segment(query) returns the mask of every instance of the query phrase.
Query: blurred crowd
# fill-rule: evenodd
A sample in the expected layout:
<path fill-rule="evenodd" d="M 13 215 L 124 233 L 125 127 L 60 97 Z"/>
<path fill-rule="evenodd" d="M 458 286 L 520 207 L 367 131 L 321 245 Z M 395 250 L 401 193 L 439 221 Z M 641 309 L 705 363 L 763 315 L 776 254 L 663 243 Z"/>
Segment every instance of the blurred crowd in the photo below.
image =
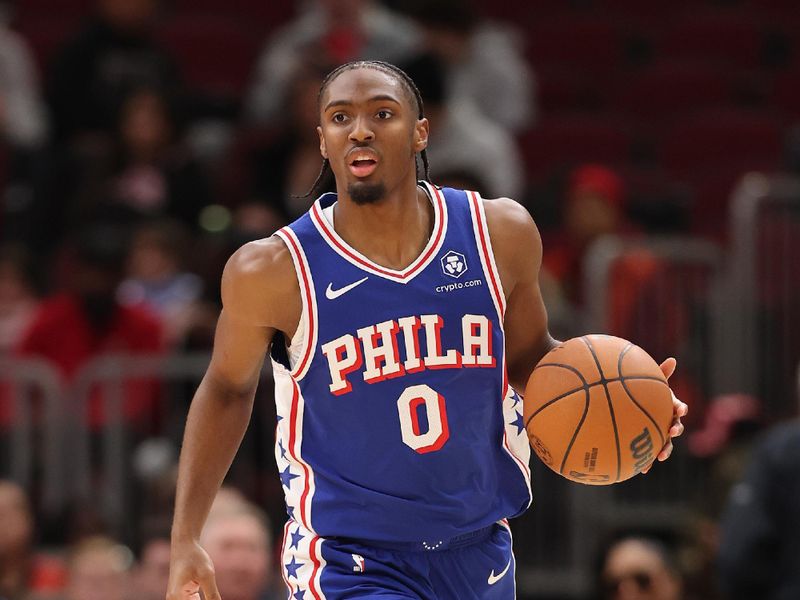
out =
<path fill-rule="evenodd" d="M 0 356 L 47 358 L 68 382 L 92 359 L 111 351 L 154 356 L 210 349 L 219 307 L 219 278 L 226 259 L 241 243 L 268 236 L 306 211 L 314 199 L 307 195 L 320 171 L 317 94 L 325 74 L 340 63 L 358 58 L 387 60 L 404 68 L 418 85 L 432 129 L 429 155 L 434 183 L 476 190 L 486 197 L 511 196 L 529 207 L 542 232 L 545 250 L 541 283 L 555 336 L 568 337 L 584 331 L 586 252 L 603 235 L 698 234 L 724 244 L 723 222 L 732 179 L 748 169 L 799 169 L 800 136 L 790 128 L 800 114 L 800 95 L 774 69 L 791 71 L 792 39 L 769 35 L 732 95 L 726 96 L 701 73 L 734 72 L 687 59 L 664 44 L 668 58 L 659 62 L 652 44 L 633 34 L 613 57 L 604 54 L 602 17 L 607 3 L 624 12 L 626 28 L 658 27 L 634 2 L 470 2 L 463 0 L 312 0 L 289 2 L 246 1 L 226 15 L 217 1 L 157 0 L 5 0 L 0 3 Z M 26 489 L 0 481 L 0 600 L 162 598 L 167 570 L 169 493 L 160 505 L 164 514 L 130 527 L 129 539 L 112 539 L 99 524 L 37 530 Z M 748 399 L 736 397 L 694 412 L 699 430 L 691 451 L 713 463 L 718 495 L 707 505 L 708 545 L 719 548 L 717 523 L 733 488 L 727 519 L 747 520 L 771 556 L 800 556 L 779 540 L 792 506 L 754 505 L 759 491 L 776 484 L 762 481 L 765 470 L 779 478 L 790 471 L 773 444 L 756 455 L 771 466 L 744 474 L 752 443 L 764 422 Z M 272 536 L 280 531 L 280 500 L 268 501 L 269 517 L 232 489 L 223 493 L 204 534 L 225 600 L 265 600 L 279 589 Z M 598 570 L 597 595 L 608 598 L 717 598 L 716 585 L 692 583 L 669 541 L 634 531 L 609 543 Z M 641 315 L 660 273 L 655 257 L 643 255 L 626 265 L 626 282 L 612 298 L 616 330 Z M 161 391 L 148 380 L 125 385 L 124 415 L 137 442 L 165 435 Z M 665 119 L 667 112 L 704 106 L 722 115 L 718 120 L 690 115 L 726 134 L 743 122 L 739 109 L 782 110 L 778 126 L 760 116 L 743 118 L 752 137 L 704 144 L 683 121 Z M 742 561 L 756 561 L 764 577 L 774 565 L 745 540 L 729 538 L 720 564 L 734 582 Z M 703 18 L 718 10 L 721 23 L 749 2 L 707 2 Z M 638 70 L 635 85 L 621 88 L 609 65 L 613 61 Z M 105 422 L 101 396 L 93 395 L 89 427 L 97 433 Z M 0 386 L 0 442 L 14 418 Z M 741 592 L 748 582 L 726 591 L 731 598 L 768 597 Z M 800 572 L 788 559 L 775 558 L 786 572 Z M 800 598 L 797 588 L 769 598 Z M 764 76 L 775 84 L 775 94 L 760 85 Z M 550 18 L 547 28 L 535 25 L 541 14 Z M 557 13 L 570 10 L 580 15 L 568 20 Z M 720 43 L 746 45 L 733 35 Z M 713 42 L 697 50 L 714 55 Z M 265 475 L 273 476 L 265 448 Z M 38 550 L 53 544 L 56 557 Z"/>

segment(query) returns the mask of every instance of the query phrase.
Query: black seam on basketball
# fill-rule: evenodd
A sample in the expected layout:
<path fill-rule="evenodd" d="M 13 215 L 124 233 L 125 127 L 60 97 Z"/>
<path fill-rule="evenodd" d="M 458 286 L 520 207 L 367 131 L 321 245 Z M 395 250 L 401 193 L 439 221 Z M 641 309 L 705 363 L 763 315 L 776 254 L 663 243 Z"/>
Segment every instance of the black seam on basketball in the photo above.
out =
<path fill-rule="evenodd" d="M 525 424 L 525 428 L 527 429 L 529 424 L 533 419 L 536 416 L 540 413 L 545 409 L 558 401 L 565 399 L 567 397 L 582 391 L 586 392 L 591 386 L 587 385 L 582 387 L 574 389 L 566 393 L 564 393 L 552 399 L 544 404 L 538 408 L 534 412 L 528 419 Z"/>
<path fill-rule="evenodd" d="M 536 366 L 536 368 L 551 366 L 563 368 L 575 374 L 581 381 L 583 385 L 568 392 L 562 394 L 538 408 L 528 419 L 525 424 L 526 431 L 531 420 L 545 408 L 553 403 L 579 391 L 584 390 L 584 391 L 588 390 L 589 385 L 579 370 L 570 365 L 559 363 L 547 363 Z"/>
<path fill-rule="evenodd" d="M 621 453 L 618 430 L 617 426 L 612 402 L 603 371 L 595 351 L 590 341 L 585 335 L 580 338 L 586 345 L 592 355 L 598 369 L 603 386 L 607 401 L 613 429 L 614 433 L 617 457 L 617 472 L 616 481 L 619 481 L 621 473 Z"/>
<path fill-rule="evenodd" d="M 591 398 L 588 386 L 584 389 L 585 397 L 585 403 L 583 415 L 573 433 L 573 435 L 566 449 L 559 472 L 563 475 L 566 463 L 570 454 L 575 441 L 585 421 L 588 414 L 590 399 Z"/>
<path fill-rule="evenodd" d="M 620 382 L 625 392 L 629 398 L 647 417 L 653 424 L 660 438 L 662 448 L 665 443 L 664 435 L 662 434 L 661 429 L 648 411 L 636 400 L 626 383 L 626 378 L 622 374 L 622 363 L 625 355 L 632 346 L 627 346 L 620 354 L 618 360 L 618 371 L 620 375 Z M 663 383 L 663 381 L 654 377 L 650 378 Z"/>
<path fill-rule="evenodd" d="M 583 386 L 574 388 L 550 400 L 535 410 L 530 416 L 525 423 L 525 428 L 528 429 L 530 422 L 544 410 L 556 402 L 564 399 L 580 391 L 588 391 L 593 387 L 603 384 L 603 380 L 591 383 L 586 383 L 580 371 L 569 365 L 558 363 L 547 363 L 539 366 L 545 367 L 551 366 L 564 368 L 573 372 L 584 382 Z M 654 381 L 664 384 L 663 380 L 657 377 L 647 376 L 627 376 L 623 379 L 627 381 L 632 381 L 645 380 Z M 621 382 L 622 378 L 605 379 L 605 383 Z"/>

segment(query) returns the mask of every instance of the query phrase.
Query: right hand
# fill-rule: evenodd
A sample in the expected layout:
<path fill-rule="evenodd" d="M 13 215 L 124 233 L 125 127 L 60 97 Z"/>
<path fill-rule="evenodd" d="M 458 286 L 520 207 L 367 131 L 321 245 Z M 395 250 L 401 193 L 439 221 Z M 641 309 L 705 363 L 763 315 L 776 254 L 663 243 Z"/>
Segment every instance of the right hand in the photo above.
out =
<path fill-rule="evenodd" d="M 217 588 L 213 563 L 204 549 L 195 541 L 183 543 L 173 543 L 171 551 L 169 580 L 166 600 L 200 600 L 200 590 L 206 600 L 221 600 L 221 596 Z"/>

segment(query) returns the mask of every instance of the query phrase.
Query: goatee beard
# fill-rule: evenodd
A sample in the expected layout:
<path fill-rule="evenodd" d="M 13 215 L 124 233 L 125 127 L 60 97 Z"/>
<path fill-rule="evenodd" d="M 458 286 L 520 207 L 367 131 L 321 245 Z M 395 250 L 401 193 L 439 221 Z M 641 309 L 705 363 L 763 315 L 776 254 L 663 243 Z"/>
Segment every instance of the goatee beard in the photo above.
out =
<path fill-rule="evenodd" d="M 348 184 L 347 192 L 351 199 L 358 205 L 364 205 L 374 203 L 382 199 L 386 194 L 385 186 L 382 182 L 376 183 L 356 182 Z"/>

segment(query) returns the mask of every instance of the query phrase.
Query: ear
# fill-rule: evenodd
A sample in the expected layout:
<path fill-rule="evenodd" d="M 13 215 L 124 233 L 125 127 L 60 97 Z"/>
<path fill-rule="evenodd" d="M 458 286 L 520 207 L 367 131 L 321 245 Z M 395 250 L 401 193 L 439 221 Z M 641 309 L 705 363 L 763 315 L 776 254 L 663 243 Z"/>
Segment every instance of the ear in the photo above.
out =
<path fill-rule="evenodd" d="M 423 118 L 416 121 L 414 132 L 414 151 L 418 153 L 427 148 L 429 132 L 429 123 L 427 118 Z"/>
<path fill-rule="evenodd" d="M 320 153 L 324 159 L 328 159 L 327 148 L 326 150 L 326 145 L 322 129 L 319 125 L 316 127 L 319 136 L 320 144 Z"/>

